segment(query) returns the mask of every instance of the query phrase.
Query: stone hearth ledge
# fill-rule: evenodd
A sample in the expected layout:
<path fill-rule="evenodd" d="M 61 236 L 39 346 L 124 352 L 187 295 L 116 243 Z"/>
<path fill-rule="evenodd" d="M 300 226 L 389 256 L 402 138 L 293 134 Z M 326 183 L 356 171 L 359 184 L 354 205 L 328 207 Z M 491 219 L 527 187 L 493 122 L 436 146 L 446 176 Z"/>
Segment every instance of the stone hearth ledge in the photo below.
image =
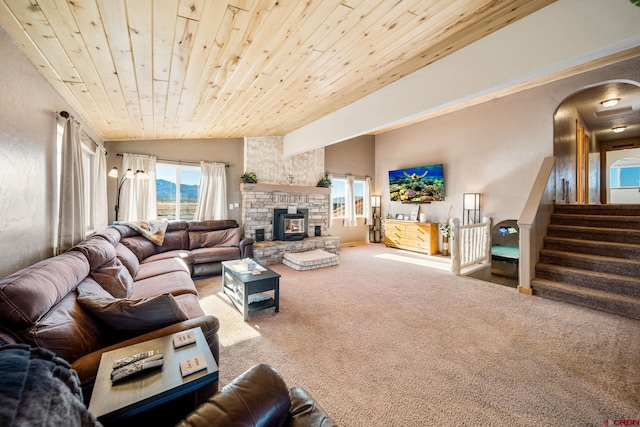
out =
<path fill-rule="evenodd" d="M 319 236 L 317 237 L 310 237 L 300 241 L 275 241 L 255 242 L 253 246 L 253 259 L 263 265 L 281 264 L 285 253 L 290 253 L 303 252 L 317 249 L 321 249 L 339 256 L 340 238 L 336 236 Z"/>

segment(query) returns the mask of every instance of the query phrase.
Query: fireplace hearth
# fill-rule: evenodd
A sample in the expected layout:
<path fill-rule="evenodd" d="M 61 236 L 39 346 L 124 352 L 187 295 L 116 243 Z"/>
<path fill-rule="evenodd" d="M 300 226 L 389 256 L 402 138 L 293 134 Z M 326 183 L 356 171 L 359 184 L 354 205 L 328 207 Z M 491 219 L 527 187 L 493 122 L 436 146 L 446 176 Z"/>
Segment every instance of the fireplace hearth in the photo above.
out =
<path fill-rule="evenodd" d="M 274 240 L 287 241 L 297 241 L 302 240 L 308 237 L 307 231 L 308 225 L 308 209 L 297 209 L 296 213 L 289 213 L 289 209 L 274 209 L 273 220 Z"/>

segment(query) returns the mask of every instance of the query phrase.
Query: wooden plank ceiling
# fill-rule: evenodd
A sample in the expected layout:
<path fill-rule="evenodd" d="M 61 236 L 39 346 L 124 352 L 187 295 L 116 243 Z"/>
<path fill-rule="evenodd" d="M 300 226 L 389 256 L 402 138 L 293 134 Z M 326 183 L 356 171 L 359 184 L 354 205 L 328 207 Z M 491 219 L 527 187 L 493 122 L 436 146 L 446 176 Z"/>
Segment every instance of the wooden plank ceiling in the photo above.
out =
<path fill-rule="evenodd" d="M 287 134 L 467 45 L 549 4 L 555 0 L 154 0 L 0 0 L 0 25 L 69 103 L 104 140 L 217 138 Z"/>

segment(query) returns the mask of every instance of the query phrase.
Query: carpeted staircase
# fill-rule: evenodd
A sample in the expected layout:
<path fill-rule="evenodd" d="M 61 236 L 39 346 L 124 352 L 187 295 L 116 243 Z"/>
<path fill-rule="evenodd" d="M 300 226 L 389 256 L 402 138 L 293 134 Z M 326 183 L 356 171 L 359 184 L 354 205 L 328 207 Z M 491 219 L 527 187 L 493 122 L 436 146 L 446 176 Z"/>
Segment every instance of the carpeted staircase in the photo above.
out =
<path fill-rule="evenodd" d="M 540 253 L 540 261 L 536 268 L 535 278 L 531 283 L 534 294 L 617 314 L 631 318 L 640 319 L 640 205 L 555 205 L 544 246 Z"/>

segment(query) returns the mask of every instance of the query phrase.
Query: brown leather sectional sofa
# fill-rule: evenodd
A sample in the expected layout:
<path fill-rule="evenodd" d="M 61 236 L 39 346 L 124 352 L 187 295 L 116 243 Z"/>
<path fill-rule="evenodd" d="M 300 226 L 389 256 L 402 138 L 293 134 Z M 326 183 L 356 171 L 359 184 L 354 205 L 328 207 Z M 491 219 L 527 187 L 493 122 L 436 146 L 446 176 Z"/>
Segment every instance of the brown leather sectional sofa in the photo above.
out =
<path fill-rule="evenodd" d="M 321 406 L 302 387 L 294 387 L 289 389 L 277 370 L 267 364 L 259 364 L 252 367 L 208 399 L 186 417 L 178 423 L 176 427 L 211 427 L 244 426 L 333 427 L 338 426 L 330 418 Z"/>
<path fill-rule="evenodd" d="M 241 230 L 234 220 L 218 221 L 174 221 L 169 223 L 162 246 L 155 245 L 125 225 L 111 226 L 81 242 L 66 253 L 41 261 L 0 280 L 0 344 L 21 343 L 48 349 L 71 364 L 80 378 L 86 403 L 88 402 L 101 357 L 103 352 L 195 327 L 201 327 L 214 356 L 219 362 L 218 318 L 206 316 L 199 304 L 198 293 L 192 278 L 219 273 L 221 261 L 252 256 L 253 240 L 241 237 Z"/>

